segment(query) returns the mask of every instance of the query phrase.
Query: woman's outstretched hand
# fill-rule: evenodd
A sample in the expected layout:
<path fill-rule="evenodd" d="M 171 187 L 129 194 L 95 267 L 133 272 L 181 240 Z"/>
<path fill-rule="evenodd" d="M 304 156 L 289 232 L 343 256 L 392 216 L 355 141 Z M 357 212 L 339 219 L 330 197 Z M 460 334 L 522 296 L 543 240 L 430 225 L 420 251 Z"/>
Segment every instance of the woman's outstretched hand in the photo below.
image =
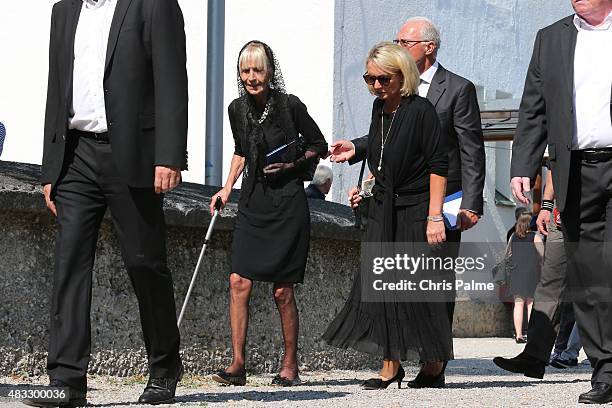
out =
<path fill-rule="evenodd" d="M 341 163 L 351 159 L 355 156 L 355 148 L 353 143 L 349 141 L 345 140 L 341 140 L 335 142 L 331 144 L 331 148 L 328 153 L 328 156 L 331 162 Z"/>

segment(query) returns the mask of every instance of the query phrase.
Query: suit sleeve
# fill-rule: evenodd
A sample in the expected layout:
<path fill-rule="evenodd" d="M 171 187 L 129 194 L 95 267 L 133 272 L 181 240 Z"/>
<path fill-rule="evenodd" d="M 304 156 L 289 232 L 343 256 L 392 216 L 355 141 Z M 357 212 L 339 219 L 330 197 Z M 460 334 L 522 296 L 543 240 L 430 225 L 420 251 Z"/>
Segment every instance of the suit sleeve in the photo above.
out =
<path fill-rule="evenodd" d="M 57 110 L 59 105 L 59 88 L 58 83 L 59 79 L 56 61 L 56 53 L 55 49 L 56 37 L 56 5 L 54 5 L 52 10 L 50 34 L 49 53 L 48 80 L 44 127 L 43 146 L 43 153 L 40 182 L 43 185 L 51 183 L 50 166 L 52 159 L 51 144 L 55 138 L 56 124 L 58 114 Z"/>
<path fill-rule="evenodd" d="M 422 115 L 420 138 L 421 149 L 429 166 L 429 171 L 441 177 L 447 177 L 448 173 L 449 153 L 447 144 L 441 142 L 441 127 L 439 119 L 433 105 L 428 104 Z"/>
<path fill-rule="evenodd" d="M 462 186 L 463 194 L 461 208 L 474 211 L 479 214 L 483 214 L 483 193 L 485 181 L 485 158 L 484 141 L 481 124 L 480 113 L 475 87 L 471 82 L 467 82 L 460 91 L 453 113 L 453 119 L 454 129 L 457 136 L 460 153 Z"/>
<path fill-rule="evenodd" d="M 534 179 L 541 165 L 541 161 L 546 147 L 547 135 L 546 106 L 542 91 L 542 76 L 540 62 L 540 51 L 542 44 L 542 34 L 540 30 L 536 37 L 532 57 L 528 69 L 522 98 L 519 110 L 519 118 L 512 148 L 511 177 L 527 177 Z"/>
<path fill-rule="evenodd" d="M 187 165 L 188 90 L 187 85 L 186 58 L 186 45 L 183 15 L 176 0 L 156 0 L 152 15 L 152 62 L 155 92 L 155 113 L 156 117 L 155 130 L 155 164 L 186 169 Z"/>

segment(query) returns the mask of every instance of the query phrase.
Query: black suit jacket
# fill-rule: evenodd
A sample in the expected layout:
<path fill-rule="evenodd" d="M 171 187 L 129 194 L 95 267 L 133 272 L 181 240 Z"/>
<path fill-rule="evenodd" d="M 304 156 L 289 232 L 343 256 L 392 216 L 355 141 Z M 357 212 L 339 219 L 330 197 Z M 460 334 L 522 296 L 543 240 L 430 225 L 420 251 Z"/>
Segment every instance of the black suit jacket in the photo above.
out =
<path fill-rule="evenodd" d="M 119 172 L 129 186 L 143 188 L 153 186 L 155 164 L 187 169 L 186 145 L 187 141 L 187 82 L 185 40 L 183 16 L 176 0 L 118 0 L 111 26 L 107 51 L 103 83 L 109 136 L 114 160 Z M 52 15 L 49 54 L 49 72 L 44 133 L 44 145 L 41 183 L 55 185 L 62 169 L 72 98 L 73 67 L 75 34 L 83 0 L 62 0 L 54 5 Z"/>
<path fill-rule="evenodd" d="M 448 148 L 449 154 L 447 195 L 463 189 L 461 208 L 474 211 L 479 214 L 483 214 L 483 193 L 485 177 L 485 159 L 484 142 L 481 125 L 480 112 L 475 87 L 472 82 L 449 71 L 439 64 L 427 94 L 427 99 L 434 105 L 441 124 L 441 140 Z M 352 141 L 356 149 L 356 156 L 350 163 L 363 160 L 367 149 L 367 136 Z"/>
<path fill-rule="evenodd" d="M 519 119 L 513 145 L 511 172 L 511 177 L 529 177 L 533 180 L 541 167 L 543 153 L 548 143 L 549 161 L 553 176 L 553 182 L 557 206 L 561 212 L 565 209 L 571 158 L 571 152 L 575 122 L 573 108 L 574 64 L 574 54 L 577 36 L 577 31 L 573 23 L 573 16 L 569 16 L 539 31 L 536 37 L 532 56 L 527 73 L 523 94 L 519 110 Z"/>

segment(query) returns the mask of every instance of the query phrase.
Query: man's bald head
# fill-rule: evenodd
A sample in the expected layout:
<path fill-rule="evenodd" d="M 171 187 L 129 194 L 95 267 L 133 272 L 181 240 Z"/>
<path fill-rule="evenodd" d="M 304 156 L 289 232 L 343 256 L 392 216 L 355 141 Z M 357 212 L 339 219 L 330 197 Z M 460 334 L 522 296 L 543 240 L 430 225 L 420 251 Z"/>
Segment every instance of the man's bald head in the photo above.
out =
<path fill-rule="evenodd" d="M 420 73 L 424 72 L 435 62 L 438 50 L 441 44 L 440 33 L 432 21 L 424 17 L 413 17 L 406 21 L 397 34 L 396 38 L 401 46 L 405 48 L 412 56 L 416 63 Z"/>

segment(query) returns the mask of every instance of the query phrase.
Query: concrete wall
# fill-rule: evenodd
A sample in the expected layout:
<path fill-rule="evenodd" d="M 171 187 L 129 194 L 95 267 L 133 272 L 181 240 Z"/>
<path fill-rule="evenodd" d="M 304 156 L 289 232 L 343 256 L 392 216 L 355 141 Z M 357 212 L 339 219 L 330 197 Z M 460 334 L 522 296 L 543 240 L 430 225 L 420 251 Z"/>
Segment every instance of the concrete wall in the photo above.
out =
<path fill-rule="evenodd" d="M 291 1 L 275 0 L 226 0 L 225 91 L 225 107 L 237 96 L 235 65 L 238 51 L 247 40 L 256 39 L 266 42 L 275 50 L 282 65 L 288 91 L 297 95 L 302 99 L 330 142 L 334 112 L 332 106 L 333 91 L 334 3 L 328 0 Z M 6 125 L 7 133 L 2 160 L 40 164 L 42 157 L 42 138 L 47 81 L 49 30 L 52 5 L 58 0 L 37 0 L 33 3 L 26 1 L 0 1 L 2 52 L 2 65 L 0 69 L 0 121 Z M 202 183 L 204 178 L 206 59 L 207 0 L 178 0 L 184 15 L 186 31 L 189 86 L 189 130 L 188 137 L 189 171 L 183 173 L 183 180 Z M 222 136 L 224 141 L 224 182 L 229 169 L 229 164 L 233 150 L 233 142 L 227 116 L 224 114 L 224 128 Z"/>
<path fill-rule="evenodd" d="M 38 166 L 0 162 L 0 294 L 0 374 L 43 374 L 48 333 L 49 305 L 53 272 L 54 220 L 45 208 L 40 188 L 37 184 Z M 351 287 L 352 277 L 360 263 L 360 245 L 350 209 L 339 204 L 311 200 L 312 237 L 305 281 L 297 290 L 300 319 L 299 357 L 302 369 L 345 369 L 378 368 L 379 357 L 328 347 L 320 338 L 327 326 L 343 306 Z M 93 300 L 91 312 L 93 357 L 89 372 L 100 374 L 129 375 L 146 372 L 136 299 L 123 266 L 117 240 L 108 216 L 102 224 L 93 275 Z M 182 356 L 188 372 L 202 374 L 213 372 L 230 362 L 230 333 L 228 319 L 228 279 L 231 233 L 237 205 L 230 203 L 219 219 L 210 245 L 207 250 L 182 328 Z M 169 264 L 174 276 L 177 309 L 182 305 L 210 218 L 207 207 L 214 188 L 187 183 L 166 196 L 165 209 L 168 231 Z M 247 365 L 252 372 L 272 372 L 278 369 L 282 353 L 282 340 L 278 315 L 272 296 L 270 284 L 256 282 L 251 302 Z M 510 319 L 501 304 L 480 304 L 464 300 L 457 303 L 454 328 L 456 337 L 506 336 L 510 334 Z"/>

